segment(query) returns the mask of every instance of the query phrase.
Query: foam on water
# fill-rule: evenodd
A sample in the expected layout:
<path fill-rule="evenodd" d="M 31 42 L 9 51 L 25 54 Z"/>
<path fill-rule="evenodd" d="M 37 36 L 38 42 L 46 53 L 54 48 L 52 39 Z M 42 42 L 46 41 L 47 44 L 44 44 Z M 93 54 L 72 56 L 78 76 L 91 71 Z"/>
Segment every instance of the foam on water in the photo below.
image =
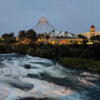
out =
<path fill-rule="evenodd" d="M 26 55 L 26 56 L 15 54 L 1 54 L 0 57 L 0 100 L 13 100 L 17 98 L 26 97 L 34 97 L 38 98 L 49 97 L 55 98 L 58 100 L 84 100 L 83 98 L 84 98 L 87 92 L 84 88 L 96 86 L 96 84 L 99 88 L 99 85 L 92 81 L 95 81 L 99 79 L 100 77 L 100 75 L 87 72 L 81 72 L 79 73 L 75 70 L 66 69 L 57 63 L 53 61 L 50 60 L 37 57 L 33 57 Z M 45 79 L 44 81 L 42 78 L 41 73 L 45 73 L 44 77 L 44 79 L 46 74 L 50 76 L 52 78 L 49 81 Z M 59 79 L 63 79 L 60 85 L 55 83 L 53 78 L 52 77 L 56 78 L 56 80 Z M 23 65 L 28 64 L 32 66 L 32 68 L 30 69 L 25 69 Z M 76 90 L 70 86 L 69 85 L 73 83 L 77 84 L 75 86 L 80 89 L 78 89 Z M 33 75 L 33 77 L 28 77 L 29 73 L 31 75 Z M 63 87 L 61 84 L 64 83 Z M 88 96 L 87 98 L 86 100 L 88 100 Z M 71 81 L 66 81 L 69 80 Z M 81 90 L 80 88 L 81 86 Z M 35 77 L 36 76 L 38 77 Z M 68 83 L 69 82 L 71 83 Z"/>

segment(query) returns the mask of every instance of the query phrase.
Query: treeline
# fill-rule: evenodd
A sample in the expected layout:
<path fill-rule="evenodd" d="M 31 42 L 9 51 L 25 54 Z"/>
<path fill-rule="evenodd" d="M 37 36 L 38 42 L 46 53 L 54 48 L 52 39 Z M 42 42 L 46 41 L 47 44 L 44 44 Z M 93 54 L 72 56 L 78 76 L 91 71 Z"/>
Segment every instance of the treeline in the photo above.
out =
<path fill-rule="evenodd" d="M 26 45 L 22 44 L 18 45 L 2 44 L 0 44 L 0 52 L 3 53 L 12 52 L 24 54 L 29 54 L 29 55 L 42 57 L 44 58 L 55 59 L 55 60 L 63 57 L 67 57 L 80 58 L 85 58 L 89 59 L 100 60 L 100 44 L 98 43 L 99 44 L 87 45 L 79 45 L 75 44 L 71 45 L 49 45 L 39 44 L 35 45 L 35 44 Z"/>
<path fill-rule="evenodd" d="M 0 43 L 12 43 L 16 42 L 16 36 L 15 38 L 13 31 L 12 33 L 8 33 L 10 34 L 6 33 L 2 34 L 1 38 L 0 39 Z"/>
<path fill-rule="evenodd" d="M 33 56 L 37 56 L 45 58 L 53 59 L 57 59 L 65 57 L 81 58 L 85 58 L 90 59 L 100 60 L 100 44 L 96 44 L 88 46 L 89 45 L 79 45 L 75 44 L 71 45 L 48 45 L 40 44 L 38 45 L 20 45 L 15 47 L 15 52 L 26 54 L 26 53 L 31 55 Z"/>
<path fill-rule="evenodd" d="M 18 35 L 18 38 L 21 39 L 28 38 L 34 41 L 38 40 L 37 39 L 37 35 L 36 32 L 32 29 L 30 29 L 26 31 L 25 30 L 21 30 Z"/>
<path fill-rule="evenodd" d="M 12 44 L 16 42 L 17 41 L 16 38 L 19 38 L 19 40 L 23 40 L 24 38 L 28 38 L 33 41 L 33 42 L 37 40 L 37 36 L 36 32 L 32 29 L 30 29 L 26 31 L 24 30 L 19 31 L 19 33 L 17 37 L 15 35 L 12 31 L 12 33 L 6 33 L 2 34 L 1 38 L 0 39 L 0 43 L 5 43 L 8 44 L 6 43 Z"/>

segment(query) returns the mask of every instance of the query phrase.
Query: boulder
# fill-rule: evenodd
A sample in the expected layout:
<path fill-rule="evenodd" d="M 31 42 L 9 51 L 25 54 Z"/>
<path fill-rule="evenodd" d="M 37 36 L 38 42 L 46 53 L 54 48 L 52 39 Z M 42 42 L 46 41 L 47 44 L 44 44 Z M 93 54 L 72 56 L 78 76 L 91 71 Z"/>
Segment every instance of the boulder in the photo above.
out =
<path fill-rule="evenodd" d="M 26 64 L 25 66 L 24 64 L 24 68 L 29 69 L 33 68 L 32 67 L 31 65 Z"/>

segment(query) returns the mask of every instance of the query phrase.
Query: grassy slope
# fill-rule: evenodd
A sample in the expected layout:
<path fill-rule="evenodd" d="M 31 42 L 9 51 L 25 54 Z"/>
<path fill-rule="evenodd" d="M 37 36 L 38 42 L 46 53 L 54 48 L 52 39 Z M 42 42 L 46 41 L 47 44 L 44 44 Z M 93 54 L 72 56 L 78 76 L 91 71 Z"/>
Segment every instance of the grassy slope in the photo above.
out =
<path fill-rule="evenodd" d="M 66 58 L 61 58 L 59 61 L 59 63 L 63 65 L 64 66 L 75 69 L 83 69 L 91 71 L 96 71 L 100 72 L 100 61 L 93 60 L 89 59 L 84 59 L 80 58 L 82 59 L 78 58 L 72 58 L 64 57 Z"/>

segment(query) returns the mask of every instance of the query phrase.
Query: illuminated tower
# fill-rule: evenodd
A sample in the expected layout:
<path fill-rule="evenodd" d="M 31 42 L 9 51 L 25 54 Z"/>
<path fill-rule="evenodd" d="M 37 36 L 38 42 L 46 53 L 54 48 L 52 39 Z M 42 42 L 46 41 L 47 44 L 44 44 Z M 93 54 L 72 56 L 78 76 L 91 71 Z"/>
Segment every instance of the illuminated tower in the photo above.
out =
<path fill-rule="evenodd" d="M 90 32 L 95 32 L 95 26 L 93 24 L 90 29 Z"/>
<path fill-rule="evenodd" d="M 95 36 L 95 26 L 93 24 L 90 29 L 90 38 L 93 36 Z"/>

